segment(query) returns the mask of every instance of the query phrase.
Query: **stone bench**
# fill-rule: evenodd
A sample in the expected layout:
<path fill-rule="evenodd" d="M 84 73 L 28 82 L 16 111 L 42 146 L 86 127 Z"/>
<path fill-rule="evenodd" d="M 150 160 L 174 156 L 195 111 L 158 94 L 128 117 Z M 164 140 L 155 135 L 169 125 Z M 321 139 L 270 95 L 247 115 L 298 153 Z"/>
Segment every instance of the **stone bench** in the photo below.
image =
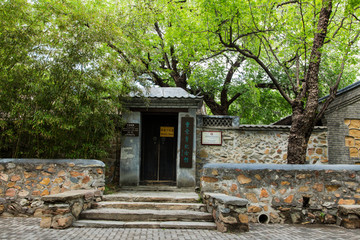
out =
<path fill-rule="evenodd" d="M 42 213 L 42 219 L 41 217 L 40 227 L 45 228 L 49 228 L 62 229 L 70 227 L 73 223 L 79 216 L 82 211 L 91 208 L 92 203 L 96 201 L 101 201 L 102 192 L 98 190 L 73 190 L 62 193 L 44 196 L 42 198 L 45 206 Z"/>
<path fill-rule="evenodd" d="M 343 227 L 351 229 L 360 228 L 360 205 L 339 205 L 338 207 L 337 220 L 337 225 L 343 226 Z"/>
<path fill-rule="evenodd" d="M 236 197 L 218 193 L 202 193 L 203 200 L 207 207 L 208 212 L 212 213 L 215 222 L 217 226 L 217 230 L 221 232 L 245 232 L 249 231 L 249 222 L 248 218 L 247 213 L 248 200 Z"/>

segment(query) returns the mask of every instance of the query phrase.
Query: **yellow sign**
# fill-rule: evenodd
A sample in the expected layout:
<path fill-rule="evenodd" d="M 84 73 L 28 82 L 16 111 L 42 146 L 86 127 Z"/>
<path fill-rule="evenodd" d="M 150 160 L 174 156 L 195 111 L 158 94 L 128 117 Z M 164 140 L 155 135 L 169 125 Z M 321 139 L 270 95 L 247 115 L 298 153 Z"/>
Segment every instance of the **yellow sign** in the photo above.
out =
<path fill-rule="evenodd" d="M 161 126 L 160 129 L 160 137 L 174 137 L 174 127 Z"/>

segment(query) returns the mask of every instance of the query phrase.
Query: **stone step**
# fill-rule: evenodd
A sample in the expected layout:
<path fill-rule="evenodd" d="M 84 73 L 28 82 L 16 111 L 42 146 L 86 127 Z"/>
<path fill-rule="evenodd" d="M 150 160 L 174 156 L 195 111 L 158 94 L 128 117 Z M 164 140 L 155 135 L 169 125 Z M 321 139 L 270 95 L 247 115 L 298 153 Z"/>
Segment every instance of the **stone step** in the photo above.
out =
<path fill-rule="evenodd" d="M 104 228 L 155 228 L 178 229 L 200 229 L 215 230 L 217 225 L 213 222 L 196 222 L 192 221 L 188 222 L 170 221 L 155 221 L 145 222 L 143 221 L 133 222 L 115 221 L 97 220 L 78 220 L 72 225 L 75 227 L 81 227 Z"/>
<path fill-rule="evenodd" d="M 193 192 L 148 192 L 144 191 L 140 192 L 126 191 L 115 193 L 116 194 L 105 195 L 102 197 L 103 201 L 111 201 L 144 202 L 165 202 L 180 203 L 178 202 L 187 203 L 199 203 L 199 195 Z"/>
<path fill-rule="evenodd" d="M 104 208 L 100 208 L 98 209 L 91 209 L 83 211 L 80 216 L 80 219 L 97 220 L 106 220 L 129 221 L 209 221 L 213 221 L 212 215 L 208 213 L 186 210 L 164 210 L 142 209 L 136 209 L 138 210 L 130 209 Z"/>
<path fill-rule="evenodd" d="M 92 205 L 92 208 L 110 208 L 131 209 L 146 209 L 167 210 L 189 210 L 205 212 L 206 210 L 206 205 L 199 203 L 180 203 L 158 202 L 128 202 L 118 201 L 114 202 L 110 201 L 105 201 L 103 202 L 97 202 Z"/>

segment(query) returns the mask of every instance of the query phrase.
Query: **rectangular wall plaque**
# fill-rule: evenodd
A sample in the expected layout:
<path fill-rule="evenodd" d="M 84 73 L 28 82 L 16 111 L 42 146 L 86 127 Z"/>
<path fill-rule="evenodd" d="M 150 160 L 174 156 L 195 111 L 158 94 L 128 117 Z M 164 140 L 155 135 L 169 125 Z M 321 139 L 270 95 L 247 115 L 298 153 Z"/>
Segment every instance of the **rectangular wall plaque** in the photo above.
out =
<path fill-rule="evenodd" d="M 174 137 L 174 127 L 162 126 L 160 128 L 160 137 Z"/>
<path fill-rule="evenodd" d="M 181 130 L 180 151 L 180 167 L 183 168 L 192 168 L 192 164 L 193 146 L 194 126 L 194 118 L 190 117 L 185 117 L 181 118 Z"/>
<path fill-rule="evenodd" d="M 222 144 L 222 132 L 220 131 L 202 131 L 201 138 L 201 144 L 204 145 L 216 145 L 221 146 Z"/>
<path fill-rule="evenodd" d="M 125 136 L 131 137 L 135 137 L 139 136 L 139 123 L 125 123 L 127 124 L 123 127 L 122 131 L 122 135 Z"/>

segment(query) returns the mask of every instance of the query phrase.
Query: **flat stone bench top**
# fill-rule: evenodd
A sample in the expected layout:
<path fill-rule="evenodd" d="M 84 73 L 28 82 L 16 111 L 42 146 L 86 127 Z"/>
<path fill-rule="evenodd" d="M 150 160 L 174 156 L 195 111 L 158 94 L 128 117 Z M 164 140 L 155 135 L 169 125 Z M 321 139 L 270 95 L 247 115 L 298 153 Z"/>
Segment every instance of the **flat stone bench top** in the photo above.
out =
<path fill-rule="evenodd" d="M 245 170 L 290 170 L 307 171 L 311 171 L 315 170 L 322 171 L 330 170 L 335 171 L 341 171 L 345 170 L 354 171 L 360 171 L 360 165 L 356 165 L 334 164 L 325 165 L 303 164 L 245 164 L 225 163 L 208 163 L 203 166 L 204 169 L 222 169 Z"/>
<path fill-rule="evenodd" d="M 339 212 L 345 215 L 351 214 L 355 214 L 359 216 L 360 216 L 360 205 L 339 205 L 338 208 Z"/>
<path fill-rule="evenodd" d="M 202 194 L 207 198 L 213 198 L 217 200 L 221 203 L 228 205 L 242 206 L 246 206 L 248 204 L 248 200 L 241 198 L 233 196 L 229 196 L 224 194 L 218 193 L 209 193 L 207 192 Z"/>
<path fill-rule="evenodd" d="M 30 164 L 48 164 L 73 165 L 79 167 L 105 167 L 105 165 L 102 161 L 93 159 L 29 159 L 23 158 L 19 159 L 9 158 L 3 158 L 5 159 L 0 159 L 0 164 L 14 163 L 15 164 L 25 164 L 23 165 Z"/>
<path fill-rule="evenodd" d="M 43 198 L 41 199 L 45 202 L 51 202 L 64 201 L 71 200 L 84 197 L 86 198 L 91 197 L 97 196 L 101 196 L 101 191 L 97 190 L 73 190 L 65 192 L 56 194 L 54 194 L 41 197 Z"/>

